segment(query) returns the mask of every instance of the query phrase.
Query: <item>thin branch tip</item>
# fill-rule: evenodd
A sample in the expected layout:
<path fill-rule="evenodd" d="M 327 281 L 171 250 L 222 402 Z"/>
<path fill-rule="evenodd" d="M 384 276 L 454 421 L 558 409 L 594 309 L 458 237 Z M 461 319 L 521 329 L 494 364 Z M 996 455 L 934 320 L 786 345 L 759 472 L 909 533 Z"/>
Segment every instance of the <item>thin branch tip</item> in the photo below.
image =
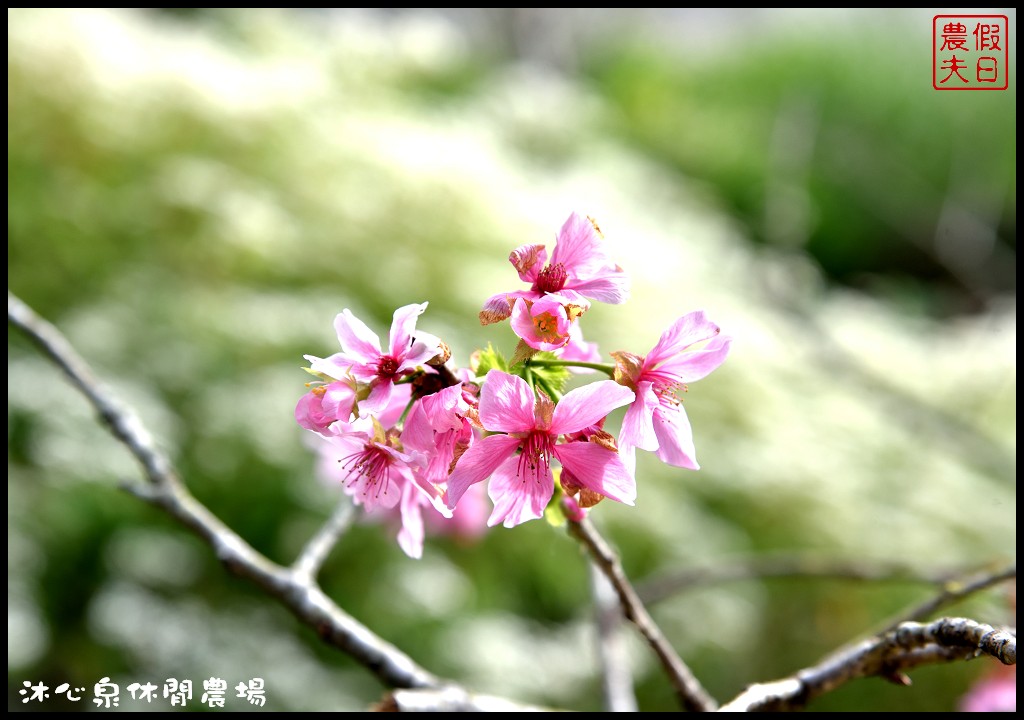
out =
<path fill-rule="evenodd" d="M 609 581 L 617 594 L 623 615 L 633 624 L 656 655 L 669 678 L 683 708 L 694 711 L 714 711 L 718 704 L 702 685 L 687 665 L 676 652 L 648 612 L 640 598 L 628 579 L 617 555 L 588 519 L 568 520 L 568 531 L 580 541 L 590 554 L 595 565 Z"/>

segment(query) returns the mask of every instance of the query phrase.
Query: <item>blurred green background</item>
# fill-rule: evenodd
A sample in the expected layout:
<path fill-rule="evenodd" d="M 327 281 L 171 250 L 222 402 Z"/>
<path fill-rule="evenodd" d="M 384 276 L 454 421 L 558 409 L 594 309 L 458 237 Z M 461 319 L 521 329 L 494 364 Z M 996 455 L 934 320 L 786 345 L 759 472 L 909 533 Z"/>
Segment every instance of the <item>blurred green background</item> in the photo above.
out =
<path fill-rule="evenodd" d="M 782 553 L 934 568 L 979 568 L 1016 559 L 1015 10 L 1010 11 L 1010 90 L 1003 92 L 937 92 L 930 87 L 932 11 L 520 10 L 8 10 L 8 287 L 56 325 L 153 430 L 196 496 L 268 557 L 287 564 L 336 505 L 339 491 L 322 483 L 292 412 L 305 383 L 302 355 L 334 353 L 333 317 L 346 306 L 383 336 L 398 305 L 430 301 L 419 326 L 446 339 L 459 366 L 488 341 L 510 352 L 515 342 L 508 325 L 479 327 L 475 316 L 484 297 L 519 284 L 506 254 L 522 242 L 551 242 L 570 210 L 594 215 L 634 284 L 628 305 L 595 307 L 584 317 L 584 333 L 604 351 L 647 352 L 672 319 L 701 307 L 735 340 L 729 360 L 685 396 L 703 470 L 673 470 L 642 454 L 635 509 L 604 502 L 591 516 L 620 550 L 632 579 Z M 105 675 L 122 684 L 180 678 L 266 679 L 269 710 L 360 710 L 383 694 L 378 681 L 244 582 L 228 576 L 198 539 L 115 487 L 138 469 L 54 368 L 8 329 L 9 709 L 88 709 L 93 684 Z M 361 523 L 345 536 L 324 569 L 324 588 L 342 607 L 432 671 L 480 691 L 577 710 L 602 709 L 586 563 L 565 532 L 536 521 L 473 539 L 429 536 L 422 561 L 403 556 L 389 528 Z M 676 648 L 718 700 L 803 667 L 934 591 L 920 584 L 780 579 L 711 585 L 678 593 L 651 608 Z M 812 704 L 810 710 L 948 710 L 994 660 L 915 670 L 910 689 L 862 679 Z M 647 648 L 628 634 L 640 710 L 674 710 L 673 692 Z M 23 706 L 18 691 L 26 680 L 88 688 L 85 701 Z M 1017 623 L 1004 587 L 950 610 L 990 623 Z M 148 709 L 125 696 L 119 709 Z"/>

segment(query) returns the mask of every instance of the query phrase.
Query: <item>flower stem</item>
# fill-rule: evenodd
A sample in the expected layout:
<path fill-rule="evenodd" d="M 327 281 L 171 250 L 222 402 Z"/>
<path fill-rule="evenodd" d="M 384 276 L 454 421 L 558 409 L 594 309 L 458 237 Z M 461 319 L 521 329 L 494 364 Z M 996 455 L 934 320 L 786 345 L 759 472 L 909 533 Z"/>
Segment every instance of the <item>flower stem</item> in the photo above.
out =
<path fill-rule="evenodd" d="M 614 379 L 615 370 L 615 366 L 610 364 L 578 361 L 556 360 L 532 359 L 526 361 L 526 365 L 533 365 L 541 367 L 577 367 L 591 369 L 606 373 L 610 378 Z"/>
<path fill-rule="evenodd" d="M 408 384 L 412 384 L 420 377 L 425 373 L 423 371 L 418 369 L 410 374 L 400 378 L 394 381 L 394 385 Z"/>
<path fill-rule="evenodd" d="M 536 392 L 535 381 L 535 377 L 531 370 L 530 371 L 529 363 L 524 364 L 524 378 L 529 385 L 531 390 Z"/>
<path fill-rule="evenodd" d="M 396 426 L 402 427 L 413 406 L 415 402 L 415 398 L 411 398 L 408 403 L 404 409 L 402 414 L 400 418 L 396 424 Z"/>

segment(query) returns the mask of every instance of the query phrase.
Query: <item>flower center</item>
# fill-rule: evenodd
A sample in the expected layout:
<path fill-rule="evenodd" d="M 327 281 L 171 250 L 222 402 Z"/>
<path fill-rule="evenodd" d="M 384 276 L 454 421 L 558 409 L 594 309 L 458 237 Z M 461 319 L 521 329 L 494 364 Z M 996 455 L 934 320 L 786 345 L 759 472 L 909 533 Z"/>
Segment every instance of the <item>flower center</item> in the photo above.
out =
<path fill-rule="evenodd" d="M 558 319 L 550 313 L 546 312 L 538 315 L 533 318 L 533 322 L 539 336 L 547 342 L 552 343 L 562 340 L 558 332 Z"/>
<path fill-rule="evenodd" d="M 348 476 L 346 486 L 351 487 L 362 479 L 366 480 L 363 490 L 363 496 L 369 495 L 372 488 L 374 497 L 379 497 L 382 491 L 386 494 L 390 483 L 390 468 L 392 460 L 391 456 L 371 443 L 367 443 L 362 450 L 339 460 Z"/>
<path fill-rule="evenodd" d="M 387 356 L 382 356 L 378 363 L 378 377 L 385 378 L 393 378 L 397 373 L 400 363 L 393 356 L 385 355 Z"/>
<path fill-rule="evenodd" d="M 548 433 L 536 432 L 531 432 L 524 440 L 521 446 L 517 470 L 517 476 L 525 484 L 529 478 L 536 482 L 540 482 L 540 478 L 547 475 L 550 471 L 552 453 L 551 444 L 551 437 Z"/>
<path fill-rule="evenodd" d="M 553 293 L 557 292 L 563 288 L 567 279 L 567 273 L 562 263 L 557 263 L 553 265 L 549 264 L 540 272 L 533 286 L 533 290 L 544 293 Z"/>

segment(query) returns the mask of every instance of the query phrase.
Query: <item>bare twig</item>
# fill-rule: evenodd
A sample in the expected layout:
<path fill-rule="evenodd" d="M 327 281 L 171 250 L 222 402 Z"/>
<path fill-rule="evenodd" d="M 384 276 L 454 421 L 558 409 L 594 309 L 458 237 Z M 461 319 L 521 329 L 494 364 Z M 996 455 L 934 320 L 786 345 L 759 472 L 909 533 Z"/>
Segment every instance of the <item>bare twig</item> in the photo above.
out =
<path fill-rule="evenodd" d="M 943 608 L 955 603 L 979 591 L 1016 577 L 1015 563 L 1002 570 L 992 573 L 980 573 L 962 582 L 948 581 L 937 596 L 901 614 L 900 619 L 888 626 L 885 630 L 892 630 L 899 622 L 921 620 Z"/>
<path fill-rule="evenodd" d="M 986 653 L 1006 664 L 1016 664 L 1016 638 L 1014 634 L 965 618 L 943 618 L 927 624 L 907 622 L 884 634 L 841 649 L 814 666 L 800 671 L 785 679 L 751 686 L 733 700 L 721 707 L 719 711 L 788 711 L 801 709 L 812 700 L 854 679 L 869 676 L 881 676 L 902 684 L 911 684 L 903 672 L 922 665 L 970 659 Z"/>
<path fill-rule="evenodd" d="M 350 526 L 355 514 L 355 509 L 351 500 L 347 497 L 343 497 L 330 517 L 303 549 L 291 568 L 298 578 L 311 580 L 315 579 L 326 559 L 341 537 Z"/>
<path fill-rule="evenodd" d="M 169 461 L 157 448 L 152 437 L 133 412 L 116 401 L 107 388 L 101 384 L 85 361 L 77 353 L 60 331 L 39 316 L 9 290 L 9 322 L 21 330 L 53 361 L 60 367 L 74 385 L 97 410 L 101 418 L 120 441 L 124 443 L 142 465 L 147 478 L 154 484 L 158 484 L 162 478 L 172 479 L 174 474 Z"/>
<path fill-rule="evenodd" d="M 759 557 L 729 562 L 724 561 L 712 566 L 680 569 L 637 583 L 637 593 L 647 605 L 658 602 L 678 593 L 697 587 L 735 581 L 771 578 L 822 578 L 880 582 L 897 581 L 943 585 L 962 575 L 962 571 L 946 570 L 922 571 L 898 562 L 852 560 L 793 555 Z"/>
<path fill-rule="evenodd" d="M 570 533 L 580 540 L 590 553 L 594 561 L 611 583 L 618 595 L 623 614 L 633 623 L 655 653 L 669 677 L 680 701 L 686 709 L 698 711 L 714 711 L 718 704 L 703 687 L 686 664 L 677 654 L 647 611 L 625 574 L 617 555 L 586 518 L 579 522 L 570 519 L 568 525 Z"/>
<path fill-rule="evenodd" d="M 622 616 L 618 604 L 618 598 L 614 588 L 598 566 L 592 562 L 590 566 L 591 585 L 595 608 L 599 655 L 602 674 L 602 684 L 605 710 L 609 712 L 636 712 L 638 708 L 632 681 L 632 675 L 624 642 Z"/>
<path fill-rule="evenodd" d="M 472 693 L 456 686 L 447 686 L 442 688 L 408 689 L 391 691 L 371 709 L 384 712 L 552 712 L 557 710 L 550 708 L 523 704 L 497 697 Z"/>
<path fill-rule="evenodd" d="M 325 642 L 342 650 L 362 664 L 388 686 L 402 688 L 440 687 L 443 682 L 346 613 L 324 594 L 311 577 L 301 577 L 295 572 L 274 563 L 254 549 L 190 494 L 139 418 L 116 400 L 57 328 L 40 317 L 9 290 L 9 322 L 21 330 L 48 356 L 53 360 L 96 409 L 115 437 L 125 445 L 142 465 L 148 485 L 133 485 L 126 488 L 135 495 L 162 509 L 205 540 L 213 549 L 221 563 L 234 573 L 251 581 L 282 603 L 302 622 L 316 631 Z M 303 566 L 316 567 L 318 549 L 304 555 Z"/>

